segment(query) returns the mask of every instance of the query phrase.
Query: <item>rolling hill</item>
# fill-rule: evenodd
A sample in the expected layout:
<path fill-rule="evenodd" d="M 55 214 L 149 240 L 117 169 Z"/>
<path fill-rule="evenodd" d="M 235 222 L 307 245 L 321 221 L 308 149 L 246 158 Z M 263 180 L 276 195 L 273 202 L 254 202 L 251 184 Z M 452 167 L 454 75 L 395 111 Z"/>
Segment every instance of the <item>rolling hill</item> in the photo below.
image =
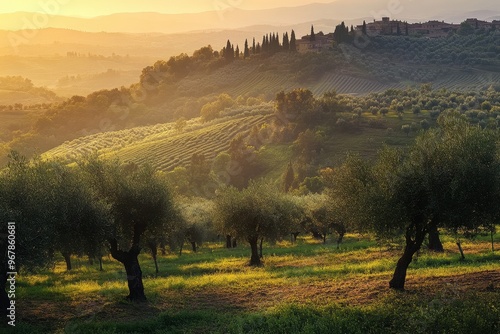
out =
<path fill-rule="evenodd" d="M 63 144 L 46 152 L 43 156 L 60 159 L 69 163 L 83 156 L 96 152 L 108 158 L 118 158 L 122 161 L 131 161 L 137 163 L 148 163 L 160 170 L 168 171 L 180 166 L 186 166 L 194 153 L 203 153 L 210 162 L 219 153 L 228 149 L 230 141 L 238 135 L 246 135 L 253 126 L 259 126 L 272 119 L 272 105 L 268 105 L 258 112 L 249 112 L 204 123 L 199 118 L 188 121 L 185 127 L 181 130 L 176 129 L 176 123 L 168 123 L 111 132 L 106 132 L 83 137 Z"/>
<path fill-rule="evenodd" d="M 200 112 L 223 96 L 251 111 L 254 99 L 260 103 L 274 101 L 277 92 L 303 88 L 311 90 L 316 98 L 333 91 L 351 96 L 365 96 L 390 89 L 403 89 L 429 83 L 434 89 L 478 92 L 489 88 L 497 90 L 500 79 L 499 63 L 496 51 L 499 35 L 494 32 L 480 32 L 464 36 L 458 35 L 443 39 L 432 40 L 391 36 L 372 38 L 368 47 L 362 50 L 351 45 L 342 45 L 317 53 L 298 53 L 282 52 L 253 55 L 246 59 L 227 60 L 208 48 L 200 49 L 190 57 L 183 55 L 166 61 L 159 61 L 144 69 L 139 83 L 121 89 L 95 92 L 87 97 L 76 97 L 50 109 L 29 135 L 7 146 L 25 152 L 45 152 L 66 141 L 71 144 L 55 149 L 49 153 L 66 158 L 77 152 L 87 152 L 100 148 L 103 155 L 112 152 L 122 159 L 142 162 L 148 159 L 135 154 L 151 150 L 153 158 L 172 153 L 172 158 L 162 158 L 153 164 L 157 167 L 168 170 L 187 161 L 190 156 L 178 156 L 177 152 L 167 146 L 180 146 L 192 155 L 190 140 L 198 141 L 197 135 L 177 134 L 168 133 L 180 140 L 172 144 L 171 139 L 143 146 L 145 138 L 139 137 L 132 133 L 100 133 L 113 130 L 133 131 L 150 133 L 142 127 L 158 127 L 164 131 L 161 124 L 172 122 L 181 117 L 192 119 L 200 116 Z M 234 136 L 221 138 L 221 143 L 210 146 L 217 153 L 223 150 Z M 420 104 L 422 109 L 429 110 L 438 105 L 429 102 Z M 215 129 L 207 128 L 208 138 L 217 138 Z M 92 132 L 101 137 L 77 139 Z M 369 105 L 360 105 L 361 113 L 369 112 Z M 118 140 L 122 135 L 127 137 L 126 141 Z M 272 107 L 267 107 L 267 114 L 272 113 Z M 462 50 L 458 55 L 453 51 L 458 49 Z M 208 59 L 203 56 L 209 50 Z M 119 151 L 113 142 L 118 142 Z M 199 123 L 203 127 L 212 125 Z M 46 139 L 50 133 L 51 141 Z"/>

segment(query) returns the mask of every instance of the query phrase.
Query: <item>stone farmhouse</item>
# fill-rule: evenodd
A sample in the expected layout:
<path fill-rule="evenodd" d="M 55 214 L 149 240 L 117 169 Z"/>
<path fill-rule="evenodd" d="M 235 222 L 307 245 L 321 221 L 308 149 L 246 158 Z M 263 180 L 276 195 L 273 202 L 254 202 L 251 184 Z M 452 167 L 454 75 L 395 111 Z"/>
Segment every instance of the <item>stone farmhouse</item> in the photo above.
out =
<path fill-rule="evenodd" d="M 297 51 L 301 53 L 310 52 L 318 52 L 323 50 L 327 50 L 328 48 L 332 47 L 334 42 L 333 33 L 325 34 L 322 32 L 316 33 L 313 42 L 310 35 L 303 36 L 296 41 Z"/>

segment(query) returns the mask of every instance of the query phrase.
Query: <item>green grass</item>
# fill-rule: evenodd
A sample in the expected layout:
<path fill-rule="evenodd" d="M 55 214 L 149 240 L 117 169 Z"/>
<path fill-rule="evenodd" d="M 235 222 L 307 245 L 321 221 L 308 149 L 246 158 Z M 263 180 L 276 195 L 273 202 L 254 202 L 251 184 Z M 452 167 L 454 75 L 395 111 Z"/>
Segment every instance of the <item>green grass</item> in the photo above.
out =
<path fill-rule="evenodd" d="M 222 243 L 205 243 L 198 253 L 184 252 L 182 256 L 174 254 L 159 257 L 160 275 L 155 275 L 153 262 L 148 254 L 141 254 L 140 259 L 148 303 L 137 305 L 123 301 L 128 292 L 123 266 L 111 259 L 104 258 L 104 271 L 100 272 L 96 265 L 91 266 L 83 259 L 73 258 L 74 269 L 68 273 L 61 258 L 53 269 L 34 275 L 19 275 L 18 280 L 18 331 L 24 333 L 270 333 L 427 333 L 434 328 L 434 333 L 495 333 L 499 331 L 500 297 L 499 254 L 491 253 L 489 242 L 480 240 L 463 242 L 467 260 L 461 262 L 453 243 L 444 235 L 446 253 L 436 254 L 423 250 L 416 261 L 411 264 L 407 276 L 407 293 L 398 293 L 388 290 L 388 283 L 401 250 L 384 248 L 370 238 L 357 235 L 348 235 L 338 250 L 332 240 L 325 244 L 309 238 L 300 238 L 294 245 L 284 240 L 275 245 L 264 245 L 264 266 L 257 268 L 248 267 L 249 249 L 245 244 L 229 250 L 222 247 Z M 500 236 L 495 235 L 496 244 L 500 241 Z"/>

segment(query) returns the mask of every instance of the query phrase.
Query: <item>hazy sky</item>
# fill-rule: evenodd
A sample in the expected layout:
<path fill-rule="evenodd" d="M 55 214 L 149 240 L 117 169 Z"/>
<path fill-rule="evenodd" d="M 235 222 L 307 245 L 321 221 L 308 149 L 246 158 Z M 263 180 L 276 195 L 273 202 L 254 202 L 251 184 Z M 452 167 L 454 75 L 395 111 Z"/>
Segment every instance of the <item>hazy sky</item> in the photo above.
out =
<path fill-rule="evenodd" d="M 335 0 L 264 0 L 141 0 L 36 0 L 0 0 L 0 13 L 6 13 L 22 11 L 37 12 L 44 12 L 57 15 L 78 16 L 89 17 L 103 15 L 120 12 L 149 12 L 172 13 L 187 13 L 208 11 L 231 7 L 246 9 L 264 9 L 288 6 L 290 7 L 302 5 L 314 2 L 317 3 L 324 3 L 335 2 Z"/>

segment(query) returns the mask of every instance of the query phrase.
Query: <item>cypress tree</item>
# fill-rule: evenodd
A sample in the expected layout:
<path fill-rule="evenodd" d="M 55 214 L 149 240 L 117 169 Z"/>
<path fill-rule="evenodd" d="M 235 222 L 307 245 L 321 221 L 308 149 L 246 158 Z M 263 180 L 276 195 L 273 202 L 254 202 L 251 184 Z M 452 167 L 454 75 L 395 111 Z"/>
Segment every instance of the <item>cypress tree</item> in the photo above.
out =
<path fill-rule="evenodd" d="M 286 51 L 289 51 L 290 47 L 289 36 L 288 38 L 288 33 L 286 32 L 283 36 L 283 40 L 282 49 Z"/>
<path fill-rule="evenodd" d="M 231 44 L 229 40 L 228 40 L 225 48 L 223 48 L 223 56 L 226 61 L 231 61 L 234 59 L 235 53 L 233 45 Z"/>
<path fill-rule="evenodd" d="M 239 59 L 240 52 L 238 44 L 235 51 L 235 58 L 238 59 Z"/>
<path fill-rule="evenodd" d="M 244 51 L 244 59 L 248 58 L 250 56 L 250 52 L 248 46 L 248 42 L 246 38 L 245 42 Z"/>
<path fill-rule="evenodd" d="M 405 35 L 408 36 L 409 34 L 409 26 L 407 22 L 406 21 L 405 28 Z"/>
<path fill-rule="evenodd" d="M 367 35 L 367 26 L 366 21 L 363 21 L 362 32 L 364 35 Z"/>
<path fill-rule="evenodd" d="M 256 47 L 255 38 L 253 38 L 252 51 L 253 54 L 256 54 Z"/>
<path fill-rule="evenodd" d="M 230 40 L 227 40 L 227 43 L 225 48 L 224 57 L 227 60 L 231 59 L 233 54 L 231 45 Z"/>
<path fill-rule="evenodd" d="M 346 32 L 347 28 L 345 26 L 343 21 L 341 24 L 337 25 L 333 35 L 334 35 L 334 39 L 337 44 L 338 44 L 342 43 L 346 41 L 346 36 L 348 33 Z"/>
<path fill-rule="evenodd" d="M 343 22 L 339 25 L 337 25 L 334 34 L 334 39 L 338 44 L 349 41 L 349 28 L 345 26 L 345 23 Z"/>
<path fill-rule="evenodd" d="M 316 38 L 315 37 L 314 28 L 312 24 L 311 26 L 310 41 L 313 42 L 311 41 L 315 41 Z"/>
<path fill-rule="evenodd" d="M 296 39 L 294 30 L 292 29 L 291 33 L 290 42 L 289 50 L 293 52 L 296 51 L 297 51 L 296 44 Z"/>

